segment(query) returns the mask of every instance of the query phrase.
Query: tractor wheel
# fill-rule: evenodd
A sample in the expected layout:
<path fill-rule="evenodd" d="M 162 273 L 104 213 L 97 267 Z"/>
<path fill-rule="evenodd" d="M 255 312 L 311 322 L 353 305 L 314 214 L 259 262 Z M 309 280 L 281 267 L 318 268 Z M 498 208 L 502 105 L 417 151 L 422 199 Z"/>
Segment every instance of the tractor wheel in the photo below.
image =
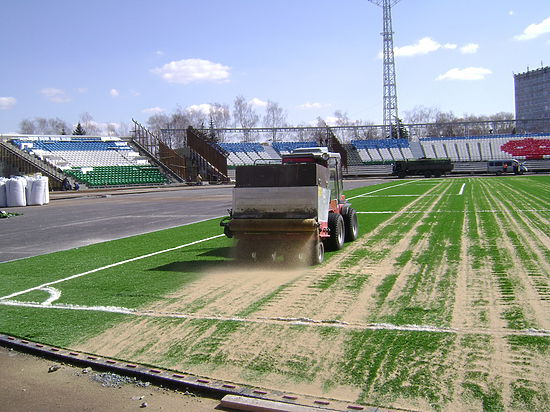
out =
<path fill-rule="evenodd" d="M 341 250 L 344 244 L 345 229 L 344 225 L 344 221 L 341 215 L 336 213 L 329 213 L 328 220 L 328 227 L 330 231 L 330 237 L 325 241 L 326 243 L 327 249 L 331 251 L 336 250 Z"/>
<path fill-rule="evenodd" d="M 321 264 L 324 260 L 324 245 L 322 241 L 318 240 L 314 242 L 314 245 L 312 249 L 311 261 L 311 265 L 313 266 Z"/>
<path fill-rule="evenodd" d="M 358 236 L 358 221 L 356 211 L 352 208 L 348 208 L 343 216 L 345 229 L 345 241 L 350 242 L 356 240 Z"/>

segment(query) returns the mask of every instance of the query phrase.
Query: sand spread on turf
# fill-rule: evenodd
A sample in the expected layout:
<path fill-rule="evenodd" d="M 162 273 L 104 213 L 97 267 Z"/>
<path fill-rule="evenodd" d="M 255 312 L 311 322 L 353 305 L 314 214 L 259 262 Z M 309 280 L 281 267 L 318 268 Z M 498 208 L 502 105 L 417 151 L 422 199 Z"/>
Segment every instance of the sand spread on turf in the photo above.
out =
<path fill-rule="evenodd" d="M 449 194 L 451 184 L 445 181 L 433 185 L 422 195 L 367 234 L 351 244 L 325 264 L 315 268 L 290 268 L 256 267 L 247 269 L 230 264 L 224 269 L 204 272 L 194 281 L 142 310 L 147 316 L 137 316 L 79 345 L 76 349 L 231 381 L 279 390 L 351 401 L 374 401 L 397 407 L 431 410 L 432 406 L 426 399 L 389 395 L 376 388 L 399 377 L 399 367 L 389 376 L 364 377 L 361 383 L 342 372 L 354 337 L 360 337 L 361 325 L 367 327 L 374 317 L 391 316 L 401 307 L 404 295 L 419 267 L 417 260 L 430 246 L 428 236 L 416 237 L 419 228 L 432 213 L 437 213 L 439 201 Z M 546 367 L 547 357 L 543 354 L 510 346 L 506 334 L 524 333 L 509 328 L 503 316 L 509 305 L 500 292 L 497 279 L 488 261 L 475 268 L 471 248 L 490 246 L 463 235 L 460 242 L 460 262 L 455 268 L 443 259 L 436 267 L 430 267 L 431 284 L 425 283 L 406 305 L 429 308 L 434 299 L 448 299 L 449 324 L 441 324 L 458 330 L 451 345 L 428 354 L 419 353 L 412 363 L 403 365 L 410 380 L 430 362 L 433 370 L 443 370 L 438 382 L 448 410 L 479 409 L 482 400 L 471 396 L 464 384 L 475 384 L 488 393 L 494 384 L 506 406 L 512 403 L 511 385 L 519 378 L 550 388 L 550 374 Z M 522 260 L 509 239 L 498 244 L 510 256 L 518 286 L 515 291 L 515 303 L 524 309 L 536 328 L 549 329 L 548 303 L 534 283 L 535 277 L 522 266 Z M 549 276 L 544 247 L 548 247 L 548 236 L 541 228 L 525 229 L 527 218 L 504 211 L 495 215 L 500 225 L 516 231 L 540 262 L 540 274 Z M 481 216 L 476 213 L 465 217 L 462 227 L 464 235 L 472 229 L 481 238 L 484 230 Z M 450 270 L 457 272 L 449 294 L 444 295 L 434 287 Z M 397 277 L 385 300 L 379 301 L 377 290 L 390 275 Z M 507 207 L 492 196 L 486 187 L 483 195 L 492 208 L 502 210 Z M 412 256 L 403 267 L 396 264 L 396 259 L 413 246 Z M 380 233 L 394 228 L 399 237 L 380 238 Z M 180 319 L 162 317 L 166 313 L 188 315 Z M 380 368 L 388 367 L 389 358 L 383 358 Z M 364 368 L 372 368 L 375 357 Z"/>

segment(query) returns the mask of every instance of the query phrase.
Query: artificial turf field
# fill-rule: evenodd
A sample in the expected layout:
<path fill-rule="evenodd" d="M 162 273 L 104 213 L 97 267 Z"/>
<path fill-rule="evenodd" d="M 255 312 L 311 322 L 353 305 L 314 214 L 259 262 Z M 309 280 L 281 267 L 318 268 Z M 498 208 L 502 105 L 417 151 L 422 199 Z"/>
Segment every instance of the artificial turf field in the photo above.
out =
<path fill-rule="evenodd" d="M 328 254 L 324 264 L 308 269 L 269 267 L 239 268 L 230 258 L 231 241 L 221 235 L 218 219 L 56 253 L 0 264 L 0 332 L 52 345 L 257 386 L 328 397 L 365 404 L 425 410 L 550 410 L 550 176 L 502 177 L 398 180 L 346 192 L 359 214 L 361 237 L 339 252 Z"/>

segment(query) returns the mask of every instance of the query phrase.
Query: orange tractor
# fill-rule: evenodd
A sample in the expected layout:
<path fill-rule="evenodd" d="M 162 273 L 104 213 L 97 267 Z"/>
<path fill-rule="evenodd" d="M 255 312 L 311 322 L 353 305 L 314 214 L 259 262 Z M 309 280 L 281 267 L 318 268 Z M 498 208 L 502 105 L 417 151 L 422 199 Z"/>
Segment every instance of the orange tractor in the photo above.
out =
<path fill-rule="evenodd" d="M 317 147 L 299 149 L 282 156 L 282 162 L 277 164 L 259 164 L 251 166 L 241 166 L 236 168 L 236 183 L 233 193 L 233 206 L 228 215 L 220 223 L 227 237 L 236 239 L 235 257 L 241 261 L 271 262 L 280 261 L 310 265 L 323 263 L 325 250 L 340 250 L 346 241 L 354 241 L 358 235 L 358 222 L 356 212 L 346 200 L 343 194 L 343 183 L 340 154 L 329 152 L 327 148 Z"/>

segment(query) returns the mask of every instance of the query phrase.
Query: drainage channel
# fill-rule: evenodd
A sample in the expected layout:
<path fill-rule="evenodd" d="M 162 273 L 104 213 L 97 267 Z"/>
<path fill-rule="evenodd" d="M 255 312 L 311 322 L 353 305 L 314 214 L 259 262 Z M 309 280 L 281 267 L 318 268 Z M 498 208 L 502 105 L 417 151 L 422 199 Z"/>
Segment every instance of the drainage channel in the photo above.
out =
<path fill-rule="evenodd" d="M 298 410 L 304 407 L 308 410 L 335 411 L 391 412 L 388 409 L 352 404 L 338 400 L 321 398 L 250 387 L 232 383 L 193 375 L 185 373 L 177 373 L 167 370 L 93 355 L 51 346 L 7 335 L 0 334 L 0 345 L 54 360 L 76 365 L 142 379 L 160 385 L 176 389 L 192 389 L 199 392 L 220 396 L 229 395 L 259 399 L 286 405 L 291 408 L 281 407 L 272 411 Z M 292 409 L 293 406 L 299 409 Z"/>

